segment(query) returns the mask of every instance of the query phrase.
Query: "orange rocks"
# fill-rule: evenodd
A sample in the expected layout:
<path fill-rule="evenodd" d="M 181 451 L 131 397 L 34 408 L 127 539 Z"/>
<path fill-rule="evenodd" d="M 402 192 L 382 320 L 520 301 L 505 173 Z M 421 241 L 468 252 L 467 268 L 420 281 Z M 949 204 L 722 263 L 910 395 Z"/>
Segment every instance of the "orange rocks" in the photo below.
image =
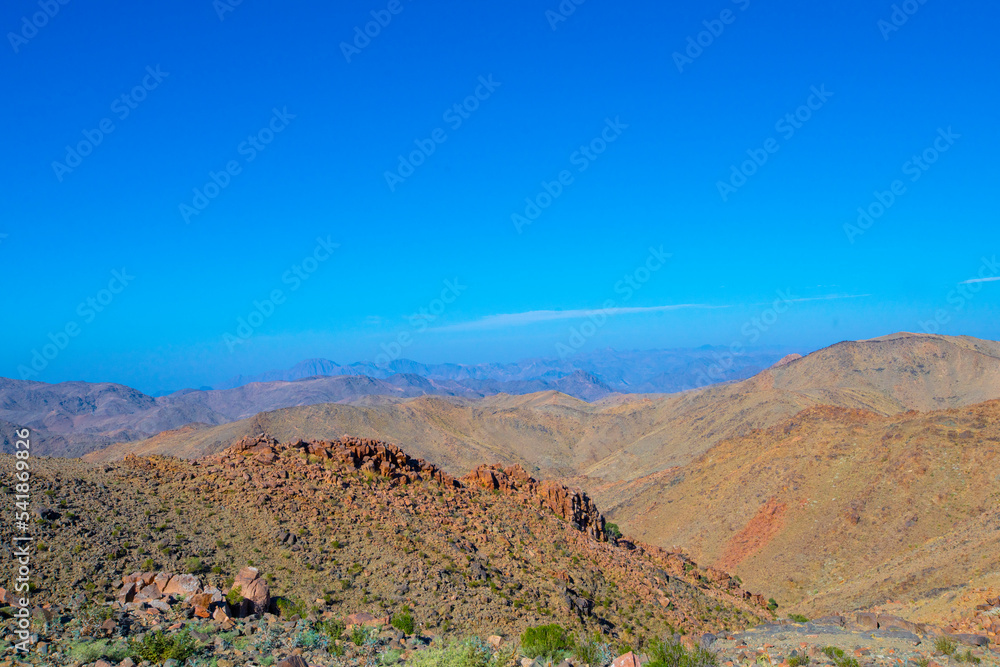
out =
<path fill-rule="evenodd" d="M 640 667 L 641 663 L 637 657 L 633 652 L 629 652 L 616 658 L 612 663 L 612 667 Z"/>
<path fill-rule="evenodd" d="M 511 466 L 503 469 L 498 466 L 481 465 L 460 480 L 466 484 L 499 491 L 508 495 L 522 496 L 532 503 L 552 511 L 598 541 L 607 541 L 604 518 L 588 495 L 579 490 L 573 490 L 550 480 L 539 482 L 531 477 L 521 466 Z"/>

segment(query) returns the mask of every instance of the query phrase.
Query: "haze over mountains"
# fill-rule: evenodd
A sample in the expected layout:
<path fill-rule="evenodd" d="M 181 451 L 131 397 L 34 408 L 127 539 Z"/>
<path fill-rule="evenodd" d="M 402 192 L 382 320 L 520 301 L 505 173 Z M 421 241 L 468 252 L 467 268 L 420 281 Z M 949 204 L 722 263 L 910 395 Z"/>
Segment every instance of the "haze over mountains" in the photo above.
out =
<path fill-rule="evenodd" d="M 726 347 L 706 346 L 694 349 L 619 351 L 608 348 L 578 354 L 566 359 L 534 358 L 512 363 L 462 364 L 425 364 L 406 359 L 398 359 L 383 365 L 360 363 L 341 365 L 327 359 L 310 359 L 285 370 L 275 370 L 251 376 L 236 376 L 212 388 L 227 389 L 255 382 L 292 381 L 315 376 L 361 375 L 384 380 L 395 375 L 414 375 L 431 380 L 459 382 L 464 386 L 485 393 L 527 393 L 549 389 L 562 390 L 553 385 L 566 377 L 598 378 L 600 390 L 606 393 L 673 393 L 722 381 L 744 379 L 771 365 L 787 352 L 779 348 L 749 350 L 737 356 L 730 354 Z M 588 400 L 592 399 L 569 391 L 562 392 Z"/>

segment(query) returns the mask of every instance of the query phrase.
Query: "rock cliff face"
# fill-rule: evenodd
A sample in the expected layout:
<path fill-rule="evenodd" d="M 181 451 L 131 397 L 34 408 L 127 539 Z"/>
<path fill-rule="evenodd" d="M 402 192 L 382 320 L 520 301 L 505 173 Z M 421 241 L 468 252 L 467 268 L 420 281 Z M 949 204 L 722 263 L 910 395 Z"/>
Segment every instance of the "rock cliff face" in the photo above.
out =
<path fill-rule="evenodd" d="M 500 491 L 506 494 L 516 496 L 535 506 L 547 508 L 596 540 L 607 541 L 604 518 L 587 494 L 548 480 L 540 482 L 534 479 L 520 466 L 511 466 L 504 468 L 494 465 L 482 465 L 461 479 L 461 483 Z"/>

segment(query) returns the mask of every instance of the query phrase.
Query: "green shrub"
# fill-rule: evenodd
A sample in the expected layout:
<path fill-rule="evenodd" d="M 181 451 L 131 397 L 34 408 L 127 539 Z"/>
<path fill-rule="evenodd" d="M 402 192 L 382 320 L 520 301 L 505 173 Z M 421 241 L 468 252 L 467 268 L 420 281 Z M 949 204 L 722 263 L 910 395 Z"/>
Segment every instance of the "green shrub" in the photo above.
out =
<path fill-rule="evenodd" d="M 294 646 L 310 649 L 314 649 L 324 643 L 324 639 L 320 633 L 315 630 L 305 630 L 299 632 L 294 639 Z"/>
<path fill-rule="evenodd" d="M 440 647 L 433 647 L 413 653 L 407 661 L 407 667 L 515 667 L 517 654 L 510 648 L 494 650 L 478 638 L 470 638 Z"/>
<path fill-rule="evenodd" d="M 407 635 L 412 635 L 415 629 L 415 625 L 413 617 L 408 608 L 404 607 L 399 614 L 393 616 L 391 623 L 393 627 Z"/>
<path fill-rule="evenodd" d="M 94 662 L 102 658 L 114 662 L 119 662 L 128 657 L 126 645 L 122 642 L 113 645 L 107 640 L 99 640 L 95 641 L 87 641 L 76 643 L 70 645 L 70 655 L 72 659 L 84 663 Z"/>
<path fill-rule="evenodd" d="M 155 663 L 160 663 L 168 659 L 175 659 L 182 663 L 197 653 L 199 649 L 196 642 L 190 635 L 189 631 L 186 630 L 172 635 L 167 635 L 160 631 L 144 635 L 141 639 L 130 641 L 127 650 L 131 658 L 138 662 L 145 660 Z"/>
<path fill-rule="evenodd" d="M 955 653 L 954 657 L 957 662 L 967 662 L 971 664 L 981 664 L 981 659 L 977 657 L 972 654 L 971 650 L 967 650 L 964 654 L 959 653 Z"/>
<path fill-rule="evenodd" d="M 402 655 L 402 651 L 397 649 L 392 649 L 384 652 L 379 655 L 378 660 L 379 664 L 387 667 L 399 663 Z"/>
<path fill-rule="evenodd" d="M 238 606 L 244 599 L 241 593 L 241 586 L 237 586 L 234 587 L 227 593 L 226 598 L 227 603 L 232 607 Z"/>
<path fill-rule="evenodd" d="M 802 667 L 809 664 L 810 660 L 808 656 L 802 655 L 797 655 L 789 658 L 788 663 L 790 667 Z"/>
<path fill-rule="evenodd" d="M 767 609 L 772 612 L 778 609 L 779 605 L 774 598 L 769 598 L 767 606 Z"/>
<path fill-rule="evenodd" d="M 789 614 L 788 617 L 789 619 L 798 623 L 808 623 L 809 619 L 803 615 L 799 614 Z"/>
<path fill-rule="evenodd" d="M 610 663 L 616 656 L 616 652 L 611 644 L 605 641 L 605 637 L 598 632 L 596 632 L 588 638 L 585 637 L 574 642 L 573 654 L 575 659 L 579 662 L 591 665 L 602 665 Z"/>
<path fill-rule="evenodd" d="M 839 648 L 831 646 L 826 646 L 822 651 L 827 657 L 831 658 L 837 667 L 859 667 L 857 660 L 851 657 L 847 657 L 844 651 Z"/>
<path fill-rule="evenodd" d="M 193 574 L 197 574 L 201 572 L 202 568 L 202 563 L 200 559 L 196 557 L 189 557 L 185 562 L 185 568 L 188 573 Z"/>
<path fill-rule="evenodd" d="M 359 625 L 354 625 L 351 630 L 351 634 L 350 641 L 359 647 L 363 646 L 368 640 L 376 634 L 375 629 Z"/>
<path fill-rule="evenodd" d="M 289 617 L 297 615 L 301 618 L 307 617 L 307 611 L 305 603 L 286 598 L 278 598 L 276 604 L 280 616 L 284 616 Z"/>
<path fill-rule="evenodd" d="M 557 624 L 549 624 L 526 629 L 521 636 L 521 648 L 524 655 L 531 658 L 550 658 L 555 662 L 557 658 L 562 658 L 564 653 L 573 648 L 573 643 L 563 628 Z"/>
<path fill-rule="evenodd" d="M 610 538 L 618 539 L 622 537 L 622 533 L 618 525 L 614 523 L 605 523 L 605 534 Z"/>
<path fill-rule="evenodd" d="M 327 635 L 331 641 L 339 640 L 345 631 L 345 624 L 339 620 L 331 619 L 317 623 L 317 629 Z"/>
<path fill-rule="evenodd" d="M 939 637 L 935 642 L 935 650 L 940 653 L 949 656 L 955 654 L 957 647 L 954 641 L 947 637 Z"/>
<path fill-rule="evenodd" d="M 679 643 L 670 638 L 663 640 L 659 640 L 652 643 L 648 651 L 651 660 L 645 667 L 713 667 L 719 664 L 715 654 L 701 648 L 697 648 L 689 652 Z"/>

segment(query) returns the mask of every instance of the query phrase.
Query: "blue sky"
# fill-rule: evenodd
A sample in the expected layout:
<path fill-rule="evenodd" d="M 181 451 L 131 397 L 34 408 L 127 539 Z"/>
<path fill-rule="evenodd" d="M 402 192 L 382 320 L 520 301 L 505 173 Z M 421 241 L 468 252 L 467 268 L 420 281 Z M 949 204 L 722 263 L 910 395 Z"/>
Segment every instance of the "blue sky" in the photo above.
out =
<path fill-rule="evenodd" d="M 663 3 L 354 1 L 226 4 L 204 0 L 103 7 L 71 0 L 64 4 L 15 0 L 0 10 L 6 130 L 0 251 L 4 270 L 0 375 L 45 380 L 114 380 L 149 390 L 201 385 L 318 356 L 348 363 L 395 355 L 427 361 L 477 362 L 565 354 L 596 347 L 661 348 L 734 343 L 812 349 L 841 340 L 921 329 L 996 338 L 1000 268 L 990 261 L 997 252 L 996 183 L 1000 174 L 995 66 L 1000 48 L 993 35 L 1000 7 L 986 3 L 909 2 L 765 3 L 754 0 Z"/>

